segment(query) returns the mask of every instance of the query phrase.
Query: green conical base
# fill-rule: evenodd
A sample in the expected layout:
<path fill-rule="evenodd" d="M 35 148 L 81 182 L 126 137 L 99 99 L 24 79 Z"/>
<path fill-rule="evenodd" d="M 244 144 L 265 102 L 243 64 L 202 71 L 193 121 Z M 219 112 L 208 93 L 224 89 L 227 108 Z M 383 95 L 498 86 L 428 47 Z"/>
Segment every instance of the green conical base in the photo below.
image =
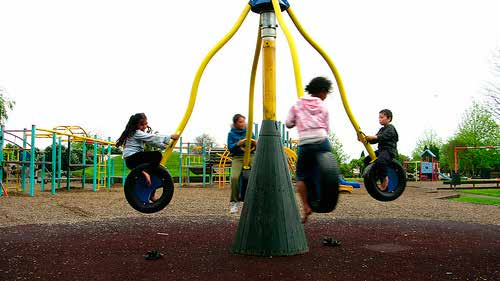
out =
<path fill-rule="evenodd" d="M 245 197 L 245 201 L 232 250 L 233 253 L 260 256 L 286 256 L 304 253 L 308 251 L 308 247 L 303 226 L 301 223 L 286 159 L 284 153 L 277 122 L 270 120 L 264 120 L 262 126 L 259 137 L 256 155 L 254 159 Z"/>

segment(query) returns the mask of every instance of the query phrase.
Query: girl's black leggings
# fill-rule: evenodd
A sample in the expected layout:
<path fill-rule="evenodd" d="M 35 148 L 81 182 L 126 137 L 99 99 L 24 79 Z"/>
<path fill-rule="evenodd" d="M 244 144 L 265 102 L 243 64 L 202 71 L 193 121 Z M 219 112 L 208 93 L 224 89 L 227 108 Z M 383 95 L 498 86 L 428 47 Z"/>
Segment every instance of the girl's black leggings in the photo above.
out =
<path fill-rule="evenodd" d="M 162 153 L 159 151 L 142 151 L 144 152 L 139 152 L 127 157 L 125 160 L 126 166 L 131 170 L 135 168 L 141 164 L 148 163 L 153 167 L 155 167 L 159 166 L 162 158 Z"/>

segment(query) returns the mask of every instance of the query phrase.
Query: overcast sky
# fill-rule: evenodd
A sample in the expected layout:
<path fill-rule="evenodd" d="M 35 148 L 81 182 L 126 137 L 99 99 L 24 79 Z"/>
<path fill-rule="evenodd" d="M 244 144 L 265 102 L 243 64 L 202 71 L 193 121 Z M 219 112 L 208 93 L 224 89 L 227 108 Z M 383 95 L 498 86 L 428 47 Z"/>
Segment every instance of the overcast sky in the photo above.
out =
<path fill-rule="evenodd" d="M 145 112 L 152 127 L 164 134 L 173 133 L 184 115 L 195 72 L 208 51 L 230 30 L 248 1 L 228 0 L 211 1 L 109 0 L 43 0 L 0 0 L 0 85 L 16 103 L 6 125 L 7 129 L 29 128 L 33 124 L 47 129 L 60 125 L 80 125 L 89 131 L 115 140 L 124 128 L 129 116 L 137 112 Z M 433 129 L 443 140 L 453 135 L 464 112 L 474 99 L 480 99 L 482 86 L 490 77 L 490 61 L 492 53 L 500 47 L 500 0 L 432 0 L 408 1 L 385 0 L 373 1 L 289 0 L 292 8 L 305 29 L 330 56 L 340 72 L 352 111 L 363 131 L 373 135 L 378 129 L 378 111 L 383 108 L 391 108 L 400 138 L 398 145 L 400 152 L 409 155 L 425 130 Z M 195 109 L 183 135 L 185 140 L 192 140 L 203 132 L 212 135 L 220 145 L 225 143 L 232 115 L 236 113 L 248 114 L 248 87 L 259 17 L 256 13 L 250 13 L 237 34 L 211 61 L 202 77 Z M 277 117 L 284 121 L 288 109 L 297 100 L 291 59 L 285 35 L 279 29 L 277 41 Z M 357 158 L 363 150 L 341 104 L 338 89 L 326 100 L 330 109 L 332 131 L 336 133 L 348 155 Z M 298 33 L 286 13 L 286 21 L 295 38 L 304 84 L 316 76 L 334 77 L 326 64 Z M 257 78 L 255 116 L 258 123 L 262 121 L 261 74 Z"/>

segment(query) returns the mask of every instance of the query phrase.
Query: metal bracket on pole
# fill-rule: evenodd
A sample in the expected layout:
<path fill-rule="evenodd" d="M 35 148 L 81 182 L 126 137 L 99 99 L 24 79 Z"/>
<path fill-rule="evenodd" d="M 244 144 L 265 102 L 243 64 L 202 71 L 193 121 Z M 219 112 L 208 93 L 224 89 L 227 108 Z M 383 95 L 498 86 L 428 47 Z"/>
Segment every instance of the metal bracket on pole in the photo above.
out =
<path fill-rule="evenodd" d="M 261 14 L 265 12 L 272 12 L 274 11 L 273 7 L 272 2 L 271 0 L 251 0 L 249 3 L 250 7 L 251 5 L 251 10 L 256 13 Z M 279 0 L 281 11 L 283 11 L 287 10 L 290 6 L 290 4 L 285 0 Z"/>

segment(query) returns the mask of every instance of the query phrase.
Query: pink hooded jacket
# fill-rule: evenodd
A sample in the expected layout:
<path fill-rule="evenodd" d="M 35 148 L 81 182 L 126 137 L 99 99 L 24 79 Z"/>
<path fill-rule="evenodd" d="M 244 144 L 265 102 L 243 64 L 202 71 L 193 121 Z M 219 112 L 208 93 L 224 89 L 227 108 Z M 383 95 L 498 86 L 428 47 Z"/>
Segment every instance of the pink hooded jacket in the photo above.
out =
<path fill-rule="evenodd" d="M 301 141 L 308 139 L 327 138 L 329 130 L 329 115 L 328 110 L 324 101 L 317 97 L 309 96 L 305 96 L 292 106 L 288 113 L 286 121 L 286 125 L 288 128 L 297 127 L 299 135 L 299 140 Z"/>

